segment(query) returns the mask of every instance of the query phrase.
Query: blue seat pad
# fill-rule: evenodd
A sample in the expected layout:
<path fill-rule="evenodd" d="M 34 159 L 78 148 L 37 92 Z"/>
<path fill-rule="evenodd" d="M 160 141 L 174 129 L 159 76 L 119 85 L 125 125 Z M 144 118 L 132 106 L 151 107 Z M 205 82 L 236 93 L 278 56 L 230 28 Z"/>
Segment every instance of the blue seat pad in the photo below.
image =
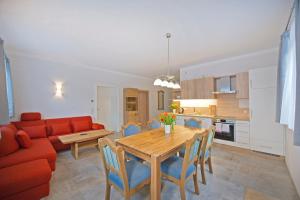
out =
<path fill-rule="evenodd" d="M 183 162 L 183 158 L 178 156 L 173 156 L 162 162 L 161 166 L 161 170 L 163 173 L 173 177 L 179 180 L 181 178 L 182 166 Z M 188 167 L 186 174 L 186 178 L 192 174 L 196 169 L 195 165 L 192 162 Z"/>
<path fill-rule="evenodd" d="M 150 178 L 151 170 L 150 172 L 150 167 L 139 162 L 135 160 L 131 160 L 125 163 L 127 172 L 128 182 L 130 189 L 132 189 L 147 179 Z M 118 174 L 111 172 L 110 172 L 108 178 L 109 176 L 109 180 L 120 188 L 120 189 L 124 190 L 123 182 L 121 178 L 120 178 Z"/>

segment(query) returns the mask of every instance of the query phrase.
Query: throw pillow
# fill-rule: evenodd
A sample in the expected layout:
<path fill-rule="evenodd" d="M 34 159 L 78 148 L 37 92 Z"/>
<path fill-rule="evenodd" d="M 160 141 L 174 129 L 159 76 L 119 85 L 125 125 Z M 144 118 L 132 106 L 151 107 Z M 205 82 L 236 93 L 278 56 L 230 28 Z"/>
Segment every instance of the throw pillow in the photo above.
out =
<path fill-rule="evenodd" d="M 21 147 L 26 148 L 30 148 L 28 147 L 32 146 L 32 142 L 29 136 L 25 131 L 21 130 L 19 130 L 16 135 L 17 140 L 19 143 Z"/>

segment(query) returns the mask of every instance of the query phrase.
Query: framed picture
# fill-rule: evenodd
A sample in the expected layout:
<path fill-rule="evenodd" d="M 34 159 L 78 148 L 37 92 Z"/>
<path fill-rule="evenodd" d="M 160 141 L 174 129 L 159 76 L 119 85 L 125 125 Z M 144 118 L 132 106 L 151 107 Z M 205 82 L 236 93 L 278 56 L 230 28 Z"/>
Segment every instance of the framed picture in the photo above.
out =
<path fill-rule="evenodd" d="M 164 110 L 164 96 L 165 92 L 161 90 L 159 91 L 158 92 L 158 110 Z"/>

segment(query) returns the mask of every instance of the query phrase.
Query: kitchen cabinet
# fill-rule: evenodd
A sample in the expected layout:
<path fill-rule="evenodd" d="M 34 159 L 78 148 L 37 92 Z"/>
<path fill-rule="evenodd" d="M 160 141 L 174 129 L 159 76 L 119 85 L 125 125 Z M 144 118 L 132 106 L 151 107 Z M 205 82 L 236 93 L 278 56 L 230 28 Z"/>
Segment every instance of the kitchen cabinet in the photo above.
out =
<path fill-rule="evenodd" d="M 236 98 L 241 99 L 248 99 L 249 97 L 249 76 L 248 72 L 244 72 L 236 74 Z"/>
<path fill-rule="evenodd" d="M 239 121 L 237 120 L 235 124 L 235 141 L 237 145 L 238 146 L 244 148 L 250 148 L 250 128 L 249 121 Z"/>
<path fill-rule="evenodd" d="M 253 150 L 279 155 L 284 155 L 284 127 L 278 123 L 275 122 L 276 100 L 276 67 L 270 67 L 268 68 L 263 68 L 251 70 L 249 72 L 250 86 L 249 100 L 250 106 L 250 141 L 251 149 Z"/>
<path fill-rule="evenodd" d="M 172 92 L 172 99 L 181 99 L 181 91 L 178 89 L 173 89 Z"/>
<path fill-rule="evenodd" d="M 212 77 L 204 77 L 202 78 L 190 80 L 185 80 L 181 81 L 181 95 L 182 99 L 211 99 L 215 98 L 214 94 L 212 93 L 214 90 L 214 78 Z"/>

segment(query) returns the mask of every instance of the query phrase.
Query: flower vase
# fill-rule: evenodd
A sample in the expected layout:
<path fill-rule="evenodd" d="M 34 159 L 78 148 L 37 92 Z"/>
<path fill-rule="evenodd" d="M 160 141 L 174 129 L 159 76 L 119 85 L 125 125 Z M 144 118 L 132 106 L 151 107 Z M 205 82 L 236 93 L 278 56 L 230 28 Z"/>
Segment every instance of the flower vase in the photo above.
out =
<path fill-rule="evenodd" d="M 169 135 L 171 132 L 171 125 L 166 125 L 164 126 L 165 134 L 165 135 Z"/>

